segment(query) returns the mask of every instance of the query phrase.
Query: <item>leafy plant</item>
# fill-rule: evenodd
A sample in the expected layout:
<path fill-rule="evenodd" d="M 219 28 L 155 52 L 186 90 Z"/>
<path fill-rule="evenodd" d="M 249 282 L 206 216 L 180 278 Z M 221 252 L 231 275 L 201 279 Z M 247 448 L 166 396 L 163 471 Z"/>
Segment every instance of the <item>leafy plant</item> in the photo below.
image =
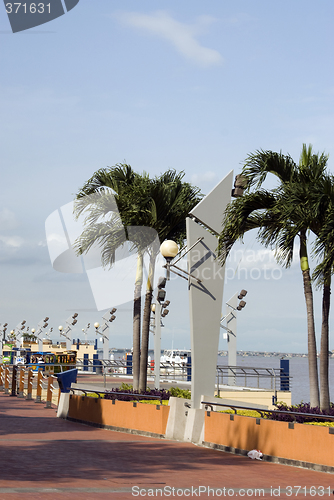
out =
<path fill-rule="evenodd" d="M 309 403 L 302 402 L 296 405 L 288 406 L 284 403 L 280 403 L 276 404 L 277 410 L 292 412 L 305 413 L 317 415 L 325 415 L 334 416 L 334 403 L 331 403 L 329 411 L 323 411 L 318 407 L 311 407 Z M 295 422 L 300 423 L 319 422 L 320 421 L 311 417 L 307 417 L 295 415 L 284 414 L 280 414 L 276 413 L 271 415 L 269 419 L 290 422 L 297 421 Z"/>
<path fill-rule="evenodd" d="M 122 384 L 121 388 L 114 388 L 110 391 L 105 394 L 105 399 L 110 399 L 114 400 L 115 399 L 123 401 L 133 401 L 139 399 L 132 396 L 137 395 L 143 396 L 142 395 L 154 396 L 160 399 L 165 400 L 169 400 L 171 394 L 169 391 L 152 389 L 152 390 L 148 389 L 145 391 L 135 391 L 132 389 L 124 389 L 123 387 L 128 384 Z"/>
<path fill-rule="evenodd" d="M 191 394 L 190 390 L 185 389 L 181 389 L 178 387 L 171 387 L 169 391 L 172 397 L 184 398 L 185 399 L 191 399 Z"/>

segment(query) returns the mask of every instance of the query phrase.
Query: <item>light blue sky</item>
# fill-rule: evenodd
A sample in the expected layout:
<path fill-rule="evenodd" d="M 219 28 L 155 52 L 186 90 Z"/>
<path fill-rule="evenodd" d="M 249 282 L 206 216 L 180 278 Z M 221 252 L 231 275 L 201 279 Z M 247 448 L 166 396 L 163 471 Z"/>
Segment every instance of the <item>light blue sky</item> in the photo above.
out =
<path fill-rule="evenodd" d="M 80 309 L 77 335 L 86 324 L 100 319 L 87 278 L 79 275 L 59 274 L 51 268 L 43 225 L 51 213 L 71 200 L 82 185 L 97 169 L 126 161 L 136 170 L 156 175 L 170 168 L 186 171 L 186 179 L 196 184 L 206 193 L 233 168 L 237 174 L 247 154 L 260 148 L 288 152 L 298 161 L 302 143 L 312 143 L 316 151 L 325 151 L 330 154 L 329 167 L 333 172 L 334 144 L 333 140 L 334 118 L 333 32 L 334 6 L 331 0 L 310 1 L 296 0 L 292 2 L 197 0 L 141 1 L 81 0 L 72 11 L 52 22 L 22 33 L 12 34 L 4 7 L 0 7 L 0 121 L 2 185 L 0 203 L 0 323 L 8 322 L 11 329 L 23 319 L 33 328 L 46 314 L 55 330 L 75 309 Z M 297 264 L 281 275 L 271 257 L 255 244 L 255 235 L 249 234 L 242 248 L 246 258 L 258 260 L 245 266 L 238 255 L 230 260 L 225 301 L 242 287 L 249 291 L 246 309 L 239 314 L 238 349 L 307 352 L 306 318 L 301 275 Z M 172 302 L 163 335 L 164 346 L 189 347 L 189 326 L 186 282 L 173 280 L 167 292 Z M 119 307 L 110 345 L 130 347 L 132 334 L 131 303 Z M 316 294 L 317 330 L 320 326 L 321 296 Z M 227 348 L 221 339 L 220 348 Z"/>

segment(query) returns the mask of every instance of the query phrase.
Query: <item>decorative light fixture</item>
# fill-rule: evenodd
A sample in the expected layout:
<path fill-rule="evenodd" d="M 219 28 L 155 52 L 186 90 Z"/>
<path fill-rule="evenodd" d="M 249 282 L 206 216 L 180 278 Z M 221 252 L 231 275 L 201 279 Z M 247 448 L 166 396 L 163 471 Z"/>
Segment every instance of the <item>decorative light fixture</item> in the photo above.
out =
<path fill-rule="evenodd" d="M 174 257 L 178 254 L 179 250 L 177 243 L 172 240 L 166 240 L 161 244 L 160 248 L 160 252 L 165 259 L 166 261 L 166 279 L 170 281 L 170 264 Z"/>

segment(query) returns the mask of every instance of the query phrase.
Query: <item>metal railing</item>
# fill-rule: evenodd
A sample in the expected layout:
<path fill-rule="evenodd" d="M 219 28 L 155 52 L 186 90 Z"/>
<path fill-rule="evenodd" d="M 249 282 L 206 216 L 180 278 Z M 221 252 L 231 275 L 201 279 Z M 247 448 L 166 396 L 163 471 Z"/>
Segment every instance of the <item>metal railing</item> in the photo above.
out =
<path fill-rule="evenodd" d="M 159 400 L 161 405 L 163 400 L 161 396 L 153 396 L 134 393 L 126 393 L 115 391 L 103 391 L 91 389 L 91 388 L 87 389 L 74 387 L 69 390 L 74 394 L 78 391 L 83 392 L 85 396 L 86 396 L 92 393 L 97 395 L 100 400 L 102 395 L 108 395 L 112 397 L 107 399 L 117 400 L 119 396 L 127 397 L 131 399 L 131 400 L 136 399 L 137 402 L 144 399 L 151 400 Z"/>
<path fill-rule="evenodd" d="M 202 401 L 201 400 L 201 404 L 205 405 L 206 411 L 208 407 L 211 408 L 211 411 L 214 411 L 213 407 L 226 407 L 230 408 L 234 410 L 234 414 L 237 414 L 237 410 L 250 410 L 258 412 L 261 416 L 261 418 L 265 418 L 263 414 L 276 415 L 288 415 L 292 417 L 294 422 L 296 422 L 296 417 L 298 417 L 334 421 L 334 416 L 328 415 L 324 415 L 308 413 L 294 412 L 293 411 L 277 410 L 261 409 L 253 407 L 230 404 Z"/>
<path fill-rule="evenodd" d="M 283 375 L 281 368 L 261 368 L 238 366 L 217 365 L 216 370 L 216 384 L 219 396 L 222 385 L 232 387 L 233 385 L 240 386 L 251 389 L 259 389 L 277 391 L 281 389 L 282 383 L 291 390 L 291 385 L 292 377 Z M 40 367 L 59 367 L 61 372 L 66 367 L 67 369 L 76 368 L 82 371 L 93 372 L 116 378 L 125 375 L 132 376 L 132 363 L 126 360 L 77 359 L 76 364 L 58 364 L 52 365 L 41 363 Z M 191 380 L 191 364 L 178 363 L 160 362 L 160 378 L 161 382 L 183 382 Z M 154 362 L 148 363 L 148 376 L 154 376 Z"/>
<path fill-rule="evenodd" d="M 225 384 L 243 386 L 249 388 L 266 389 L 275 391 L 280 390 L 282 383 L 289 387 L 291 386 L 292 377 L 284 375 L 281 368 L 260 368 L 240 366 L 227 366 L 217 365 L 217 383 L 218 387 Z M 228 384 L 231 379 L 235 382 L 232 384 Z"/>
<path fill-rule="evenodd" d="M 260 389 L 276 391 L 281 389 L 282 381 L 287 387 L 291 386 L 292 377 L 284 375 L 281 368 L 259 368 L 240 366 L 229 366 L 217 365 L 216 370 L 216 383 L 219 394 L 221 385 L 227 385 L 231 386 L 236 385 L 248 388 Z M 126 360 L 85 360 L 79 359 L 77 362 L 77 368 L 89 372 L 99 372 L 112 377 L 119 377 L 123 375 L 132 375 L 132 363 Z M 160 381 L 178 381 L 182 382 L 191 380 L 191 364 L 178 363 L 160 362 Z M 148 364 L 148 376 L 153 375 L 154 365 L 152 362 Z"/>

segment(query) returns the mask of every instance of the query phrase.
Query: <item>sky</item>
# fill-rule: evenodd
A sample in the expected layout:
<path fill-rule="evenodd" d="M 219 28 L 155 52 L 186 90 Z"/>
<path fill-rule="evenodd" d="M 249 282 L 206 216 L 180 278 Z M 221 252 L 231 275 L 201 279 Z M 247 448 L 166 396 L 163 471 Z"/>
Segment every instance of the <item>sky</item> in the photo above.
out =
<path fill-rule="evenodd" d="M 334 107 L 333 32 L 334 6 L 331 0 L 269 2 L 265 0 L 185 0 L 151 1 L 81 0 L 70 12 L 44 25 L 12 34 L 4 5 L 0 5 L 0 154 L 2 182 L 0 200 L 0 323 L 13 328 L 24 320 L 33 329 L 46 315 L 54 331 L 51 337 L 59 340 L 58 329 L 74 312 L 78 312 L 78 322 L 71 336 L 78 338 L 88 323 L 101 322 L 103 311 L 98 310 L 87 274 L 62 273 L 53 269 L 47 246 L 45 223 L 49 216 L 71 202 L 80 188 L 98 169 L 126 162 L 135 170 L 155 176 L 171 168 L 185 172 L 184 179 L 199 187 L 205 195 L 231 170 L 238 174 L 248 154 L 259 149 L 281 151 L 298 160 L 303 143 L 312 144 L 315 151 L 329 153 L 328 170 L 334 171 Z M 238 350 L 307 352 L 307 330 L 302 278 L 297 259 L 289 270 L 282 270 L 275 262 L 272 252 L 259 246 L 251 232 L 236 248 L 227 264 L 223 306 L 236 291 L 247 289 L 246 306 L 238 315 Z M 162 335 L 162 347 L 190 348 L 187 282 L 175 277 L 167 285 L 167 297 L 171 302 Z M 132 344 L 132 290 L 128 301 L 117 305 L 116 319 L 110 327 L 110 346 L 130 348 Z M 321 292 L 315 292 L 316 331 L 321 327 Z M 226 349 L 228 345 L 221 334 L 220 349 Z M 92 326 L 88 331 L 88 339 L 96 338 Z M 333 322 L 331 318 L 330 328 L 332 341 Z"/>

